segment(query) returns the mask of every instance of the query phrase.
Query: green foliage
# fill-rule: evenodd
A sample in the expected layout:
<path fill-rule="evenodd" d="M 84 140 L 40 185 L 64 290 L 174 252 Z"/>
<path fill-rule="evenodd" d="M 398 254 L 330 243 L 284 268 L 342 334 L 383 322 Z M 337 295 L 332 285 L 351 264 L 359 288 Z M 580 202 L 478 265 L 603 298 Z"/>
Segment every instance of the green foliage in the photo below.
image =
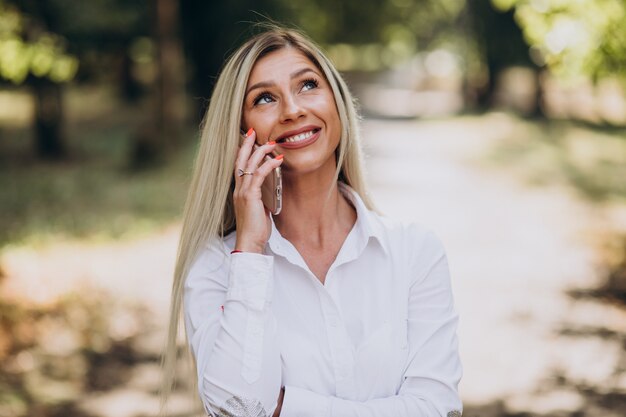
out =
<path fill-rule="evenodd" d="M 412 56 L 419 50 L 427 49 L 442 38 L 460 30 L 456 24 L 465 4 L 465 0 L 393 0 L 382 2 L 375 0 L 349 0 L 338 2 L 327 0 L 319 0 L 315 2 L 299 2 L 285 1 L 285 6 L 293 17 L 293 21 L 320 43 L 326 45 L 331 56 L 343 70 L 374 70 L 391 66 Z"/>
<path fill-rule="evenodd" d="M 344 71 L 374 71 L 394 66 L 413 56 L 416 52 L 443 47 L 449 50 L 452 43 L 464 52 L 467 48 L 466 37 L 467 26 L 461 23 L 466 0 L 306 0 L 237 0 L 218 2 L 209 2 L 205 0 L 179 0 L 182 20 L 181 30 L 186 52 L 191 61 L 194 95 L 202 97 L 210 96 L 212 84 L 226 57 L 250 35 L 255 32 L 254 23 L 270 20 L 301 29 L 324 48 L 337 66 Z"/>
<path fill-rule="evenodd" d="M 133 237 L 158 230 L 179 218 L 186 193 L 186 181 L 195 150 L 193 144 L 187 144 L 182 151 L 171 156 L 172 160 L 159 169 L 142 172 L 133 172 L 127 169 L 127 155 L 131 140 L 132 122 L 124 121 L 123 125 L 111 126 L 101 122 L 96 126 L 82 127 L 71 136 L 70 146 L 81 157 L 67 164 L 16 163 L 7 158 L 0 160 L 0 247 L 10 244 L 31 244 L 63 238 L 75 238 L 101 240 Z M 19 152 L 23 147 L 25 131 L 12 131 L 4 152 Z M 127 109 L 127 113 L 137 114 Z"/>
<path fill-rule="evenodd" d="M 66 82 L 73 78 L 78 68 L 78 60 L 73 56 L 67 53 L 63 39 L 59 36 L 49 32 L 32 30 L 33 34 L 27 34 L 27 25 L 30 20 L 17 9 L 0 1 L 0 77 L 17 84 L 23 83 L 29 74 L 41 78 L 47 78 L 56 83 Z"/>
<path fill-rule="evenodd" d="M 515 16 L 531 49 L 531 55 L 536 62 L 547 67 L 557 75 L 567 77 L 586 75 L 596 78 L 611 75 L 626 76 L 626 1 L 617 0 L 491 0 L 494 7 L 503 10 L 515 9 Z"/>
<path fill-rule="evenodd" d="M 62 34 L 71 41 L 83 42 L 93 42 L 101 45 L 106 42 L 117 41 L 122 41 L 126 38 L 147 34 L 156 2 L 141 0 L 91 0 L 87 1 L 65 0 L 46 0 L 48 12 L 54 17 L 55 31 Z"/>
<path fill-rule="evenodd" d="M 72 166 L 41 165 L 20 167 L 16 166 L 7 167 L 0 170 L 0 186 L 3 190 L 0 200 L 4 213 L 0 218 L 0 248 L 6 244 L 43 242 L 61 238 L 76 238 L 102 240 L 133 237 L 157 230 L 179 218 L 185 195 L 185 176 L 191 163 L 186 152 L 184 162 L 163 171 L 134 174 L 122 171 L 119 166 L 99 166 L 95 163 Z"/>

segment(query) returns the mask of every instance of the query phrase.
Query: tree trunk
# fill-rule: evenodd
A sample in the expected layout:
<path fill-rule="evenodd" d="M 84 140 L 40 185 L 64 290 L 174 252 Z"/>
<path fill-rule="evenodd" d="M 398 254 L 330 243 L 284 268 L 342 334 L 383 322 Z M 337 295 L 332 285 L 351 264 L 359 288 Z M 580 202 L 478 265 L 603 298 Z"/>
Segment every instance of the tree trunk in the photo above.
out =
<path fill-rule="evenodd" d="M 124 47 L 120 54 L 119 74 L 120 90 L 122 96 L 128 103 L 137 103 L 142 94 L 142 88 L 132 74 L 133 62 L 129 54 L 129 46 L 124 44 Z"/>
<path fill-rule="evenodd" d="M 47 159 L 60 159 L 66 156 L 66 149 L 64 143 L 62 131 L 63 110 L 62 101 L 62 87 L 46 79 L 34 78 L 33 83 L 35 98 L 35 149 L 36 153 L 40 158 Z"/>
<path fill-rule="evenodd" d="M 177 24 L 179 20 L 179 7 L 178 0 L 155 0 L 154 32 L 157 45 L 157 63 L 158 73 L 155 88 L 153 119 L 143 125 L 136 134 L 132 158 L 132 166 L 139 167 L 148 166 L 162 161 L 167 151 L 176 145 L 182 129 L 182 124 L 186 111 L 184 107 L 184 70 L 182 49 L 177 34 Z"/>
<path fill-rule="evenodd" d="M 181 46 L 177 34 L 177 24 L 179 20 L 179 7 L 178 0 L 157 0 L 157 15 L 158 65 L 159 69 L 158 84 L 158 104 L 157 115 L 162 131 L 167 134 L 169 143 L 176 142 L 184 112 L 183 106 L 184 102 L 184 80 L 183 73 L 184 69 Z"/>
<path fill-rule="evenodd" d="M 512 66 L 520 66 L 533 69 L 536 73 L 538 70 L 537 65 L 532 62 L 529 56 L 528 49 L 521 30 L 515 20 L 515 9 L 502 12 L 495 10 L 489 0 L 473 0 L 466 3 L 468 18 L 473 29 L 481 58 L 486 69 L 487 81 L 475 94 L 478 107 L 484 110 L 489 109 L 493 104 L 496 91 L 496 81 L 503 70 Z M 534 111 L 540 112 L 541 108 Z"/>
<path fill-rule="evenodd" d="M 545 98 L 544 84 L 545 85 L 544 79 L 546 75 L 544 71 L 538 68 L 535 71 L 535 81 L 536 85 L 535 92 L 535 99 L 533 112 L 529 116 L 536 119 L 546 119 L 545 106 L 544 100 Z"/>

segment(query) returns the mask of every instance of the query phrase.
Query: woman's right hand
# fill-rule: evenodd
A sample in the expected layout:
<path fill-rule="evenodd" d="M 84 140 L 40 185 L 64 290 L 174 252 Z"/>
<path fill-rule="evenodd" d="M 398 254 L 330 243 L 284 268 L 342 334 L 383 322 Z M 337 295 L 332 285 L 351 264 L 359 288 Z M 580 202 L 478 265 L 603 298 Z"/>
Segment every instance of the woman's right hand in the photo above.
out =
<path fill-rule="evenodd" d="M 253 146 L 256 140 L 256 132 L 250 128 L 237 154 L 234 173 L 235 179 L 235 189 L 233 195 L 237 235 L 235 249 L 244 252 L 262 253 L 271 233 L 271 224 L 268 210 L 263 206 L 261 187 L 264 180 L 273 170 L 282 164 L 282 157 L 264 161 L 265 155 L 273 151 L 276 146 L 275 142 L 268 142 L 254 150 Z M 251 174 L 239 175 L 242 171 L 253 173 Z"/>

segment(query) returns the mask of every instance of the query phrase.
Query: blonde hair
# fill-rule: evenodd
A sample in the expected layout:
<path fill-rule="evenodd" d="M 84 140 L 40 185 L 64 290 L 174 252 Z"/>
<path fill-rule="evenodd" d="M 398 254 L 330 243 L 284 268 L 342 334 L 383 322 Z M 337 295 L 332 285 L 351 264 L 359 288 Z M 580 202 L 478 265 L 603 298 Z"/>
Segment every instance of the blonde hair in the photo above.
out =
<path fill-rule="evenodd" d="M 295 48 L 309 58 L 323 73 L 332 88 L 341 124 L 341 139 L 336 153 L 337 163 L 336 177 L 347 184 L 359 194 L 368 208 L 374 209 L 365 189 L 358 125 L 358 117 L 353 98 L 341 76 L 330 61 L 312 41 L 298 31 L 271 24 L 267 30 L 254 36 L 234 52 L 223 67 L 212 94 L 209 107 L 202 123 L 200 145 L 194 165 L 192 178 L 185 206 L 171 296 L 170 317 L 167 341 L 162 360 L 163 380 L 161 392 L 161 413 L 174 384 L 177 358 L 177 341 L 185 280 L 192 264 L 205 244 L 218 241 L 236 228 L 232 196 L 234 185 L 233 174 L 240 133 L 244 95 L 250 73 L 257 60 L 274 51 L 288 47 Z"/>

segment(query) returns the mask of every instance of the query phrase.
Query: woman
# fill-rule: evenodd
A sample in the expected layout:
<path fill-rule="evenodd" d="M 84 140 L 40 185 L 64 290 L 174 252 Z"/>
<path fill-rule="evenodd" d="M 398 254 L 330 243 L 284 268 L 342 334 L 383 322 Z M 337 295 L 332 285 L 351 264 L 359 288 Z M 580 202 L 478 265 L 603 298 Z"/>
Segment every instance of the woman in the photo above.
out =
<path fill-rule="evenodd" d="M 350 92 L 332 64 L 312 42 L 295 31 L 275 27 L 250 39 L 229 58 L 216 84 L 202 130 L 202 138 L 186 207 L 173 289 L 169 344 L 165 361 L 167 388 L 171 382 L 179 311 L 183 305 L 187 339 L 195 360 L 199 393 L 207 414 L 221 416 L 343 417 L 352 416 L 460 416 L 461 405 L 457 389 L 461 374 L 456 335 L 458 317 L 454 309 L 446 258 L 440 242 L 428 231 L 416 225 L 403 226 L 374 214 L 364 187 L 356 113 Z M 261 201 L 261 185 L 265 177 L 280 165 L 283 176 L 283 208 L 279 215 L 271 216 Z M 266 160 L 264 156 L 272 152 L 281 156 Z M 241 143 L 240 132 L 248 132 Z"/>

